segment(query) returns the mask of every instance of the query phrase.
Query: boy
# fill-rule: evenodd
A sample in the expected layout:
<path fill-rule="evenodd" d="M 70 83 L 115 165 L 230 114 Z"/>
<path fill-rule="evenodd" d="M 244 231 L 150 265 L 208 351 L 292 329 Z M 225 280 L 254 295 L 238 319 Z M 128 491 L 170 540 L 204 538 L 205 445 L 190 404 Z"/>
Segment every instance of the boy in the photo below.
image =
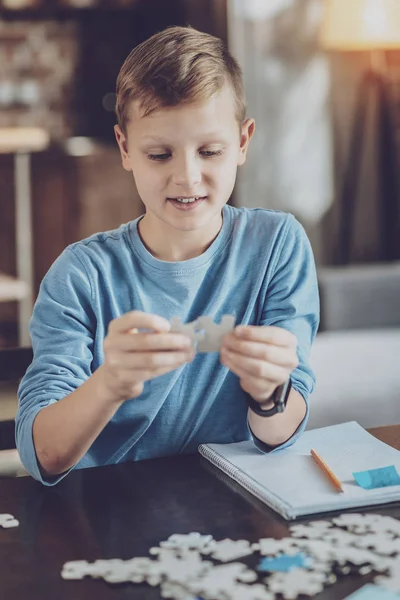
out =
<path fill-rule="evenodd" d="M 24 465 L 33 476 L 48 486 L 57 482 L 72 469 L 193 451 L 202 442 L 228 443 L 252 438 L 266 452 L 292 443 L 306 426 L 308 398 L 315 381 L 306 359 L 318 326 L 318 298 L 315 267 L 308 239 L 299 223 L 290 215 L 278 211 L 237 209 L 226 205 L 233 189 L 238 165 L 243 165 L 255 124 L 246 115 L 240 68 L 219 39 L 190 28 L 173 27 L 155 35 L 130 52 L 117 79 L 117 124 L 115 131 L 124 169 L 131 171 L 146 209 L 144 216 L 114 231 L 98 234 L 68 247 L 54 263 L 42 283 L 30 326 L 35 358 L 20 385 L 16 430 L 17 446 Z M 194 354 L 188 336 L 171 332 L 169 320 L 177 314 L 185 323 L 207 314 L 219 322 L 223 314 L 235 314 L 238 327 L 224 338 L 220 353 Z M 274 415 L 274 394 L 290 379 L 291 386 L 285 411 Z"/>

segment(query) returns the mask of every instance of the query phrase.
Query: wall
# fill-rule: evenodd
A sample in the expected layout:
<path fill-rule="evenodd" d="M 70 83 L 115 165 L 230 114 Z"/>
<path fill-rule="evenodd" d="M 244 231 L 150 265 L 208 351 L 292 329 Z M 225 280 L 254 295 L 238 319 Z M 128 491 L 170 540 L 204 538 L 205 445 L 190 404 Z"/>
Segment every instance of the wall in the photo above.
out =
<path fill-rule="evenodd" d="M 77 33 L 77 24 L 73 22 L 44 21 L 36 22 L 24 21 L 8 22 L 0 20 L 0 127 L 21 126 L 40 126 L 46 128 L 53 139 L 64 138 L 71 134 L 73 125 L 72 103 L 76 69 L 78 60 Z"/>

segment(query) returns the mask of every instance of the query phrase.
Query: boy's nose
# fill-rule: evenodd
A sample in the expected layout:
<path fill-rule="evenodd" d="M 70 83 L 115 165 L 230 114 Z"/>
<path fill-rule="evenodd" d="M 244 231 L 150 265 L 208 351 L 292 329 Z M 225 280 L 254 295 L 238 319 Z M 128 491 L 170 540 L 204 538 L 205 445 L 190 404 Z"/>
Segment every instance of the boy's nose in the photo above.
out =
<path fill-rule="evenodd" d="M 180 187 L 184 187 L 191 190 L 197 185 L 201 182 L 201 171 L 197 162 L 193 160 L 194 161 L 182 161 L 182 163 L 175 165 L 172 177 L 172 182 Z"/>

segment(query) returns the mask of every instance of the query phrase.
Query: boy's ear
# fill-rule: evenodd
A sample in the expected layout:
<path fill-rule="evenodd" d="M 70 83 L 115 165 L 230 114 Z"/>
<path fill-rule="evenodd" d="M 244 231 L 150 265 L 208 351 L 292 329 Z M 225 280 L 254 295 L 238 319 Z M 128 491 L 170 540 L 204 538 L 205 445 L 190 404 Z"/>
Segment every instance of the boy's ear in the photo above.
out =
<path fill-rule="evenodd" d="M 120 150 L 123 168 L 128 171 L 132 171 L 128 150 L 127 140 L 119 125 L 115 125 L 114 130 L 117 142 Z"/>
<path fill-rule="evenodd" d="M 255 120 L 251 118 L 244 120 L 241 125 L 240 144 L 238 163 L 239 166 L 245 163 L 248 147 L 251 139 L 255 131 Z"/>

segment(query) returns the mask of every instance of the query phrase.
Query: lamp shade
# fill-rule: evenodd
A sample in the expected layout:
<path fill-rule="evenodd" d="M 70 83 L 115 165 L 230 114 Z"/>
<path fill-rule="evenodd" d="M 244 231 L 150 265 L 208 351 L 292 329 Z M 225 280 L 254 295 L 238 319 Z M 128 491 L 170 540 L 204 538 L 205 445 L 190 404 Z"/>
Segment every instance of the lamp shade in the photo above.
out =
<path fill-rule="evenodd" d="M 321 45 L 327 49 L 334 50 L 364 50 L 400 48 L 400 0 L 325 0 L 325 17 L 323 21 L 321 32 Z"/>

